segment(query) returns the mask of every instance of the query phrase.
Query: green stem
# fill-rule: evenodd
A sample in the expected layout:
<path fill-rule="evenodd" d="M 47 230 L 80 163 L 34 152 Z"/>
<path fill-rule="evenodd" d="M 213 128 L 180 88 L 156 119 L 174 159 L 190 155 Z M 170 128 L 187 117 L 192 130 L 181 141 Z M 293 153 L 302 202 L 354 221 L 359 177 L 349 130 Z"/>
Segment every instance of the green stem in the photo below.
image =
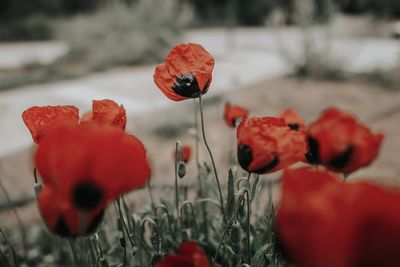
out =
<path fill-rule="evenodd" d="M 8 192 L 2 182 L 0 177 L 0 186 L 3 192 L 7 202 L 12 208 L 14 214 L 17 220 L 17 224 L 20 232 L 23 246 L 23 254 L 25 258 L 27 255 L 27 246 L 26 235 L 25 230 L 22 223 L 21 217 L 20 217 L 16 207 L 15 208 L 12 204 L 11 198 L 9 196 Z"/>
<path fill-rule="evenodd" d="M 176 144 L 175 157 L 175 206 L 177 215 L 177 219 L 176 224 L 175 231 L 178 232 L 179 225 L 180 221 L 179 202 L 179 197 L 178 178 L 178 161 L 177 156 L 180 143 L 179 140 Z"/>
<path fill-rule="evenodd" d="M 248 190 L 245 190 L 244 193 L 246 195 L 247 199 L 247 215 L 246 240 L 247 249 L 248 257 L 248 264 L 251 265 L 251 255 L 250 238 L 250 226 L 251 210 L 250 199 Z"/>
<path fill-rule="evenodd" d="M 236 218 L 233 216 L 225 228 L 221 238 L 218 245 L 217 249 L 213 258 L 213 261 L 214 265 L 215 265 L 217 257 L 218 257 L 219 251 L 222 245 L 224 239 L 229 229 Z"/>
<path fill-rule="evenodd" d="M 67 238 L 67 240 L 71 249 L 72 252 L 75 265 L 79 267 L 81 266 L 77 256 L 77 254 L 74 247 L 73 241 L 71 239 Z"/>
<path fill-rule="evenodd" d="M 197 176 L 199 184 L 199 192 L 200 198 L 205 198 L 204 192 L 203 181 L 201 175 L 200 169 L 199 150 L 199 133 L 198 135 L 199 129 L 199 125 L 197 111 L 197 107 L 195 99 L 194 101 L 194 106 L 195 126 L 196 130 L 195 143 L 195 154 L 197 170 Z M 205 236 L 205 240 L 207 241 L 209 236 L 208 222 L 207 215 L 206 203 L 200 203 L 201 207 L 203 219 L 203 224 Z"/>
<path fill-rule="evenodd" d="M 205 131 L 204 118 L 202 101 L 202 97 L 200 94 L 199 98 L 199 102 L 201 119 L 201 126 L 204 143 L 206 147 L 210 157 L 212 163 L 216 181 L 220 198 L 221 212 L 223 216 L 224 221 L 226 221 L 226 217 L 225 213 L 224 204 L 220 183 L 218 176 L 216 167 L 213 155 L 207 141 Z"/>
<path fill-rule="evenodd" d="M 129 233 L 129 230 L 125 222 L 121 207 L 120 202 L 121 197 L 119 197 L 116 201 L 120 218 L 123 226 L 123 231 L 125 230 L 127 234 L 129 240 L 131 244 L 132 248 L 136 245 L 135 244 L 131 237 Z"/>
<path fill-rule="evenodd" d="M 18 266 L 17 261 L 16 253 L 14 248 L 9 240 L 7 236 L 4 232 L 2 228 L 0 226 L 0 232 L 8 245 L 11 251 L 13 258 L 14 266 L 16 267 Z"/>

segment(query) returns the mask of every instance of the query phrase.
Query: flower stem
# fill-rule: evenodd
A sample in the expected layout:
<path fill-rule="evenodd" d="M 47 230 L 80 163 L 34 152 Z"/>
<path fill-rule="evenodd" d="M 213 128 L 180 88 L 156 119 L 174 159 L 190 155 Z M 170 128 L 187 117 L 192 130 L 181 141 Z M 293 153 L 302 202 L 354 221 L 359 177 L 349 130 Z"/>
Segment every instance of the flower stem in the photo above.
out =
<path fill-rule="evenodd" d="M 81 266 L 77 256 L 76 249 L 75 251 L 74 245 L 72 240 L 68 238 L 69 239 L 67 239 L 73 255 L 74 263 L 75 261 L 75 266 L 81 267 L 79 266 Z"/>
<path fill-rule="evenodd" d="M 218 245 L 217 249 L 213 258 L 213 262 L 215 265 L 216 261 L 216 260 L 219 254 L 219 252 L 225 237 L 232 224 L 236 219 L 235 216 L 233 216 L 225 228 L 221 238 Z"/>
<path fill-rule="evenodd" d="M 18 213 L 17 208 L 12 205 L 12 202 L 7 190 L 6 189 L 1 180 L 1 177 L 0 179 L 0 185 L 1 189 L 3 192 L 6 200 L 13 208 L 12 209 L 15 216 L 17 220 L 17 224 L 20 231 L 23 247 L 23 254 L 25 258 L 27 255 L 27 245 L 25 229 L 24 229 L 21 218 Z"/>
<path fill-rule="evenodd" d="M 177 143 L 176 141 L 175 159 L 175 205 L 177 216 L 176 228 L 176 232 L 178 231 L 180 219 L 179 202 L 179 196 L 178 177 L 178 158 L 177 160 L 178 151 L 180 144 L 179 140 Z"/>
<path fill-rule="evenodd" d="M 210 157 L 212 163 L 216 181 L 219 193 L 220 198 L 221 212 L 223 216 L 224 221 L 226 221 L 226 216 L 225 214 L 224 203 L 221 188 L 219 180 L 215 163 L 213 155 L 207 141 L 205 132 L 204 119 L 203 108 L 202 101 L 202 97 L 200 94 L 199 99 L 200 112 L 201 120 L 201 126 L 204 143 L 206 147 Z"/>
<path fill-rule="evenodd" d="M 250 266 L 251 264 L 251 255 L 250 236 L 250 225 L 251 209 L 249 192 L 250 191 L 246 190 L 244 191 L 244 195 L 246 195 L 247 199 L 247 220 L 246 225 L 246 241 L 248 257 L 247 261 Z"/>
<path fill-rule="evenodd" d="M 195 126 L 196 130 L 195 135 L 196 133 L 195 140 L 195 154 L 197 170 L 197 176 L 199 184 L 199 192 L 200 198 L 205 198 L 204 192 L 203 181 L 200 170 L 199 149 L 199 136 L 198 131 L 199 133 L 199 125 L 198 118 L 196 101 L 194 99 L 194 106 Z M 209 236 L 208 222 L 207 215 L 206 203 L 201 203 L 201 208 L 203 219 L 203 224 L 205 236 L 205 240 L 207 241 Z"/>
<path fill-rule="evenodd" d="M 0 226 L 0 232 L 8 245 L 11 251 L 13 258 L 14 266 L 16 267 L 18 266 L 17 261 L 16 253 L 14 248 L 9 240 L 7 236 L 4 232 L 2 228 Z"/>

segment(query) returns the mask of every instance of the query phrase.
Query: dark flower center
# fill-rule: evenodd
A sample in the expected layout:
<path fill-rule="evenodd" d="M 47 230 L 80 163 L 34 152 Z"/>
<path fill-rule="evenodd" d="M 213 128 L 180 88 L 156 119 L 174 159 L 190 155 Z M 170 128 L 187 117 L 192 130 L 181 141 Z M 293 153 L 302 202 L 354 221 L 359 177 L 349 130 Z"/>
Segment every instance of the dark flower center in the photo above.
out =
<path fill-rule="evenodd" d="M 339 169 L 344 168 L 349 162 L 354 151 L 354 146 L 350 145 L 344 152 L 330 160 L 328 164 L 330 166 L 334 168 Z"/>
<path fill-rule="evenodd" d="M 98 186 L 91 182 L 81 182 L 76 185 L 73 190 L 72 195 L 73 202 L 76 207 L 86 211 L 89 210 L 93 209 L 97 207 L 101 201 L 103 197 L 103 193 L 102 189 L 98 187 Z"/>
<path fill-rule="evenodd" d="M 197 80 L 193 74 L 191 73 L 186 73 L 181 75 L 181 76 L 176 78 L 176 80 L 172 86 L 172 90 L 177 94 L 184 97 L 192 98 L 196 98 L 200 96 L 203 92 L 206 92 L 209 85 L 209 83 L 207 83 L 203 90 L 200 89 Z"/>
<path fill-rule="evenodd" d="M 60 217 L 60 218 L 54 230 L 55 233 L 62 237 L 71 237 L 72 235 L 68 225 L 65 220 L 64 217 Z M 101 221 L 104 215 L 104 208 L 97 216 L 93 218 L 93 219 L 87 227 L 86 226 L 85 232 L 79 234 L 90 234 L 94 232 L 97 228 Z"/>
<path fill-rule="evenodd" d="M 289 123 L 288 126 L 289 128 L 295 131 L 298 131 L 300 127 L 299 124 L 295 123 Z"/>
<path fill-rule="evenodd" d="M 318 164 L 320 163 L 319 150 L 319 146 L 318 141 L 314 138 L 310 136 L 307 137 L 309 138 L 307 138 L 309 150 L 305 155 L 306 158 L 310 164 Z"/>
<path fill-rule="evenodd" d="M 242 144 L 238 146 L 238 159 L 240 166 L 244 169 L 248 171 L 248 167 L 253 160 L 252 151 L 250 147 Z M 280 160 L 278 156 L 275 156 L 272 161 L 268 162 L 267 164 L 256 170 L 251 171 L 251 172 L 261 174 L 273 169 L 274 168 L 279 164 Z"/>

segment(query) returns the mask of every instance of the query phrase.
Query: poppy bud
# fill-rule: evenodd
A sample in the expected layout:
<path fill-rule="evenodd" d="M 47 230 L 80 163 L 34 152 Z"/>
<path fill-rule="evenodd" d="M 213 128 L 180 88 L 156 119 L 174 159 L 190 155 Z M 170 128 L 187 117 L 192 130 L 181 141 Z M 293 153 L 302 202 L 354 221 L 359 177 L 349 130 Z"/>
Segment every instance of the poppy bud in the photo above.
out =
<path fill-rule="evenodd" d="M 240 224 L 238 221 L 235 221 L 232 225 L 230 231 L 230 238 L 231 242 L 235 244 L 239 244 L 241 242 L 242 238 L 242 232 Z"/>
<path fill-rule="evenodd" d="M 186 166 L 184 162 L 180 162 L 178 165 L 178 174 L 179 178 L 183 179 L 182 178 L 186 175 Z"/>
<path fill-rule="evenodd" d="M 126 241 L 124 237 L 121 237 L 120 239 L 120 243 L 121 247 L 125 248 L 126 246 Z"/>
<path fill-rule="evenodd" d="M 43 185 L 40 183 L 35 183 L 34 188 L 34 190 L 36 198 L 37 198 L 42 189 L 43 189 Z"/>

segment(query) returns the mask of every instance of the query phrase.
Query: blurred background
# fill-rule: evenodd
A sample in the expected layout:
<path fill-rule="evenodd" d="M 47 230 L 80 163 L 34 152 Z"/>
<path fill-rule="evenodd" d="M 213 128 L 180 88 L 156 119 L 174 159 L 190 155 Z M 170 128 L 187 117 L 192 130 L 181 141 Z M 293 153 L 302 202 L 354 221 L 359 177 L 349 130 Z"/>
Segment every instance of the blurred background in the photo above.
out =
<path fill-rule="evenodd" d="M 275 116 L 284 108 L 293 107 L 310 123 L 328 106 L 338 106 L 356 114 L 375 131 L 384 131 L 386 138 L 380 157 L 372 166 L 354 174 L 354 178 L 372 179 L 384 183 L 400 185 L 400 134 L 400 1 L 394 0 L 107 0 L 0 0 L 0 179 L 3 189 L 0 193 L 0 222 L 11 226 L 15 220 L 10 207 L 18 207 L 24 221 L 38 220 L 33 191 L 32 154 L 34 147 L 29 133 L 22 122 L 21 114 L 26 108 L 36 105 L 77 105 L 83 113 L 91 109 L 91 100 L 109 98 L 124 105 L 128 113 L 128 130 L 145 142 L 153 167 L 153 184 L 166 188 L 173 183 L 173 151 L 177 138 L 194 148 L 193 127 L 193 102 L 189 101 L 175 103 L 166 98 L 154 85 L 152 77 L 155 65 L 163 60 L 170 49 L 180 42 L 194 42 L 202 44 L 216 59 L 213 83 L 205 99 L 207 131 L 219 166 L 220 175 L 226 177 L 229 164 L 228 147 L 234 148 L 234 131 L 228 128 L 222 120 L 224 104 L 227 100 L 248 108 L 254 116 Z M 195 173 L 195 162 L 188 164 L 189 172 Z M 208 159 L 202 147 L 201 160 Z"/>

